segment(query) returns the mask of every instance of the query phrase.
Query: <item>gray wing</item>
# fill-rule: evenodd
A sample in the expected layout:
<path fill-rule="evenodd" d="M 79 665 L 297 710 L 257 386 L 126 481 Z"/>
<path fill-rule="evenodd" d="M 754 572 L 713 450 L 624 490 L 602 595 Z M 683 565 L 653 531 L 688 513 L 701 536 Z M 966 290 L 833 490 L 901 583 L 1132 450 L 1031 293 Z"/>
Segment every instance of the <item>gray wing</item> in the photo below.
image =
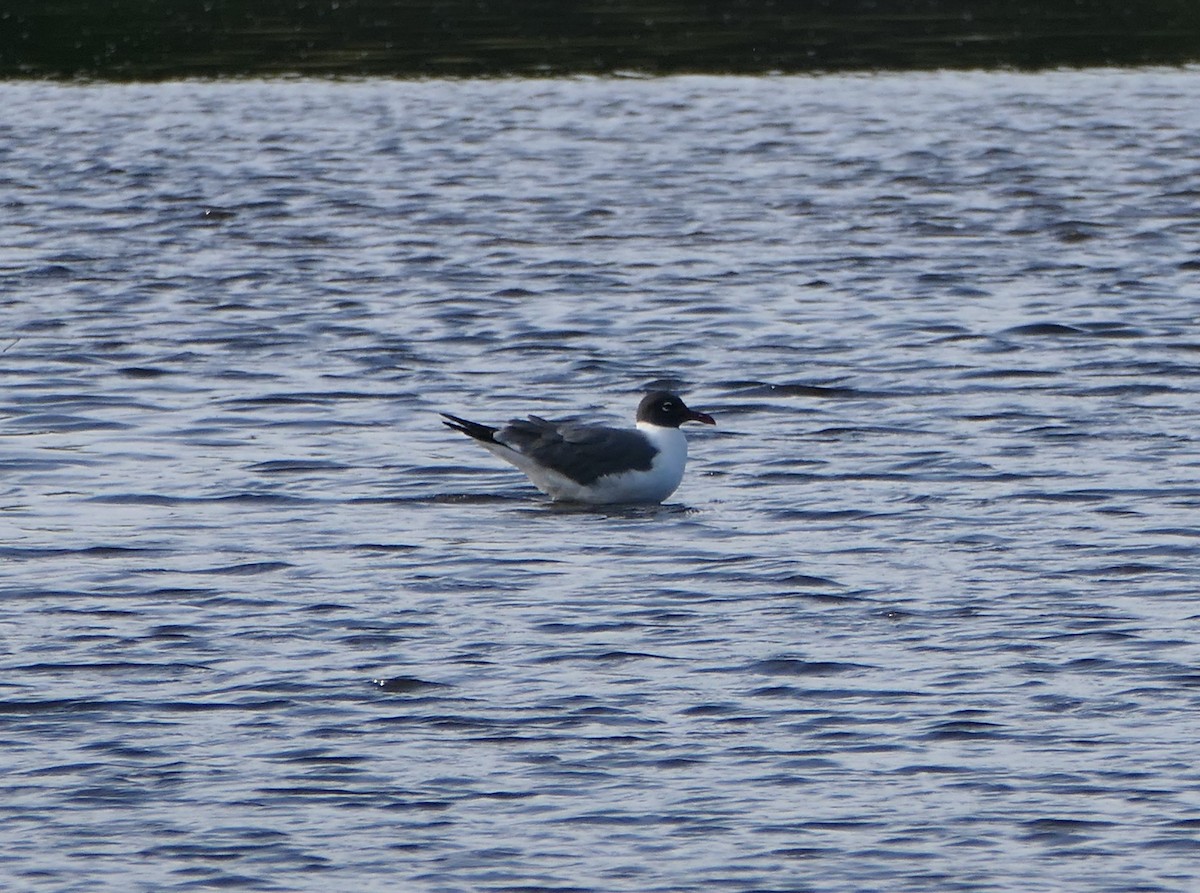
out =
<path fill-rule="evenodd" d="M 607 475 L 631 469 L 648 471 L 658 450 L 636 430 L 552 422 L 533 415 L 524 420 L 515 419 L 495 434 L 495 440 L 586 486 Z"/>

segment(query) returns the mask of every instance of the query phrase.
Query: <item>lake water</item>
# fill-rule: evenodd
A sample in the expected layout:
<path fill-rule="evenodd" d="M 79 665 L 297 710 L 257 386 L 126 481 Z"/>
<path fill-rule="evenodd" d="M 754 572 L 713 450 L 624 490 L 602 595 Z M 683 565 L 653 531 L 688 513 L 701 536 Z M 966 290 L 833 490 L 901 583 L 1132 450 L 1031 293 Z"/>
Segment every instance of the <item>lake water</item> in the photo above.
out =
<path fill-rule="evenodd" d="M 254 81 L 113 86 L 0 83 L 0 627 L 2 631 L 0 879 L 18 890 L 843 891 L 1191 890 L 1200 876 L 1200 155 L 1200 70 L 801 77 L 443 81 Z M 438 423 L 439 409 L 494 423 L 525 413 L 628 422 L 643 389 L 675 386 L 719 425 L 690 428 L 692 460 L 680 491 L 663 507 L 584 510 L 547 504 L 521 475 Z"/>

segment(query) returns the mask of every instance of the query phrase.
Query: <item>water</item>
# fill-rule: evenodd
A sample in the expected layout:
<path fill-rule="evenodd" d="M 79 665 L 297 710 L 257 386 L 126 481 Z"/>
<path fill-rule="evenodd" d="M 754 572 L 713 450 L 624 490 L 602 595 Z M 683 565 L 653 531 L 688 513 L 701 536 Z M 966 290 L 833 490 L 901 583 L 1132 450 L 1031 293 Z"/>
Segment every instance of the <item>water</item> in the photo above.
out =
<path fill-rule="evenodd" d="M 122 86 L 0 84 L 0 203 L 0 623 L 2 627 L 0 843 L 6 887 L 23 890 L 819 890 L 1183 890 L 1199 877 L 1200 632 L 1197 628 L 1200 389 L 1197 71 L 1140 70 L 1077 73 L 424 82 L 259 81 Z M 436 422 L 440 408 L 491 423 L 525 412 L 619 421 L 654 384 L 677 386 L 719 426 L 692 430 L 692 464 L 674 500 L 662 507 L 582 510 L 547 505 L 520 475 Z"/>

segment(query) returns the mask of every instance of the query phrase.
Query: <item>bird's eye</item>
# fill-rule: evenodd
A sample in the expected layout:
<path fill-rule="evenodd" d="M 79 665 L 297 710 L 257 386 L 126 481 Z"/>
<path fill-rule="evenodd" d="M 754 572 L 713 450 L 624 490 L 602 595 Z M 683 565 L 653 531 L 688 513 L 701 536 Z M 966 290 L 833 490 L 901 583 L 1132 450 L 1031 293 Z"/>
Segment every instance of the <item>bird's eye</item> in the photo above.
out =
<path fill-rule="evenodd" d="M 671 411 L 675 408 L 673 402 L 667 401 L 662 404 L 662 409 L 667 411 Z"/>

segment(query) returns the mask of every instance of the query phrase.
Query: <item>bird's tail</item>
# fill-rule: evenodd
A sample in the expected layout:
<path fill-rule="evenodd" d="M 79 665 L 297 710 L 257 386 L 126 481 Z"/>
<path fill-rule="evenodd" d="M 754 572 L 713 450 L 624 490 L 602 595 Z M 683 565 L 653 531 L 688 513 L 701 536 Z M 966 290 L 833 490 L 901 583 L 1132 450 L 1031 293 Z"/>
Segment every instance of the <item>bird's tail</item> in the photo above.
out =
<path fill-rule="evenodd" d="M 494 435 L 499 429 L 464 419 L 445 413 L 441 413 L 444 419 L 443 424 L 452 429 L 463 433 L 475 439 L 485 443 L 495 443 Z"/>

